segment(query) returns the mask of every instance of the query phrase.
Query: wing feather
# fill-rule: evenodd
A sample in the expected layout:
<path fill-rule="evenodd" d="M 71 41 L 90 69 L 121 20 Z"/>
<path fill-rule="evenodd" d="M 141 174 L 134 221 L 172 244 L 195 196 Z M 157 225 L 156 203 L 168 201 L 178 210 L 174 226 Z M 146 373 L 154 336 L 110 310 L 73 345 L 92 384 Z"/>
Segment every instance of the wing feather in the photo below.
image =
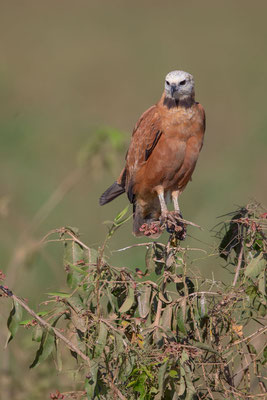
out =
<path fill-rule="evenodd" d="M 162 134 L 161 124 L 160 120 L 160 116 L 157 105 L 155 105 L 146 110 L 137 122 L 134 128 L 130 145 L 127 153 L 126 160 L 126 168 L 127 172 L 126 179 L 126 190 L 130 201 L 134 203 L 134 197 L 133 188 L 135 181 L 135 176 L 138 171 L 144 164 L 148 159 L 151 155 L 157 144 Z"/>

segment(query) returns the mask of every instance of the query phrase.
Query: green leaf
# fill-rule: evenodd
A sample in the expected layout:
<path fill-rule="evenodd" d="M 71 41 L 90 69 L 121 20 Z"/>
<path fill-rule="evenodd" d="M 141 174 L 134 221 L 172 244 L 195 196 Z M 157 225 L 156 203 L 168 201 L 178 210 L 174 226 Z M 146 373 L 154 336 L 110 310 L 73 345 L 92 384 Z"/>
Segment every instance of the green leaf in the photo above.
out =
<path fill-rule="evenodd" d="M 43 329 L 39 324 L 37 325 L 36 325 L 33 331 L 32 336 L 32 341 L 41 342 L 42 337 L 43 333 Z"/>
<path fill-rule="evenodd" d="M 81 268 L 75 265 L 70 263 L 69 266 L 71 269 L 75 271 L 84 276 L 85 276 L 89 273 L 88 272 Z M 80 282 L 81 278 L 81 277 L 79 277 L 78 279 Z"/>
<path fill-rule="evenodd" d="M 48 294 L 46 295 L 52 296 L 56 296 L 62 298 L 67 298 L 71 296 L 71 294 L 70 293 L 60 292 L 49 292 L 45 294 Z"/>
<path fill-rule="evenodd" d="M 178 372 L 175 370 L 170 370 L 169 372 L 169 376 L 172 378 L 177 378 L 178 376 Z"/>
<path fill-rule="evenodd" d="M 182 332 L 185 336 L 187 334 L 187 330 L 185 325 L 184 323 L 183 312 L 182 308 L 178 308 L 177 313 L 177 322 L 178 330 Z"/>
<path fill-rule="evenodd" d="M 110 306 L 111 304 L 112 309 L 115 313 L 118 312 L 118 301 L 117 297 L 113 295 L 108 287 L 106 287 L 106 294 L 109 300 Z"/>
<path fill-rule="evenodd" d="M 43 332 L 40 346 L 36 354 L 35 358 L 33 362 L 30 366 L 30 368 L 33 368 L 37 366 L 42 362 L 46 360 L 48 356 L 52 353 L 55 344 L 55 340 L 54 335 L 51 331 L 51 334 L 47 329 L 43 331 Z"/>
<path fill-rule="evenodd" d="M 235 214 L 232 218 L 230 223 L 229 224 L 225 224 L 226 232 L 219 246 L 219 252 L 220 256 L 226 260 L 227 260 L 233 248 L 237 253 L 238 249 L 238 244 L 239 246 L 241 238 L 240 231 L 240 225 L 236 222 L 235 221 L 240 219 L 241 218 L 245 217 L 248 211 L 244 208 L 237 211 L 239 212 Z"/>
<path fill-rule="evenodd" d="M 147 270 L 149 273 L 153 273 L 155 270 L 155 260 L 154 262 L 155 252 L 153 242 L 148 248 L 146 252 L 145 258 L 145 262 Z"/>
<path fill-rule="evenodd" d="M 171 305 L 168 305 L 163 311 L 161 318 L 161 325 L 166 331 L 166 329 L 170 329 L 171 331 L 172 319 L 172 312 L 173 310 Z"/>
<path fill-rule="evenodd" d="M 105 346 L 106 344 L 108 332 L 106 324 L 102 322 L 100 322 L 99 325 L 99 334 L 97 339 L 96 344 L 94 351 L 94 357 L 95 359 L 99 358 L 102 354 Z"/>
<path fill-rule="evenodd" d="M 147 391 L 147 386 L 146 382 L 148 378 L 148 377 L 145 372 L 142 372 L 138 377 L 133 386 L 133 390 L 139 393 L 140 393 L 141 397 L 139 397 L 140 400 L 143 399 Z"/>
<path fill-rule="evenodd" d="M 70 241 L 66 241 L 64 244 L 64 265 L 75 264 L 76 264 L 80 261 L 83 260 L 84 253 L 83 251 L 83 247 L 78 243 L 74 240 Z"/>
<path fill-rule="evenodd" d="M 117 215 L 112 223 L 108 228 L 108 234 L 107 238 L 110 239 L 117 229 L 131 219 L 132 215 L 130 215 L 127 217 L 123 218 L 123 216 L 127 213 L 128 209 L 128 206 Z M 105 222 L 107 223 L 111 222 L 109 221 Z"/>
<path fill-rule="evenodd" d="M 54 333 L 52 329 L 43 329 L 43 331 L 39 348 L 37 351 L 36 355 L 34 360 L 30 366 L 30 368 L 33 368 L 39 365 L 41 362 L 45 361 L 52 352 L 55 346 L 55 338 Z M 64 315 L 62 313 L 61 315 L 54 317 L 54 320 L 51 324 L 52 327 L 55 327 L 60 318 Z"/>
<path fill-rule="evenodd" d="M 99 365 L 97 362 L 93 361 L 91 364 L 90 372 L 90 376 L 87 377 L 85 381 L 85 388 L 87 395 L 88 400 L 96 399 L 95 398 L 95 385 L 96 387 L 98 373 Z"/>
<path fill-rule="evenodd" d="M 259 291 L 262 295 L 263 297 L 262 302 L 265 306 L 266 304 L 266 271 L 262 271 L 259 276 L 258 287 Z"/>
<path fill-rule="evenodd" d="M 84 248 L 83 254 L 83 258 L 86 264 L 96 264 L 97 262 L 98 255 L 98 251 L 92 248 Z"/>
<path fill-rule="evenodd" d="M 116 350 L 117 354 L 123 353 L 125 348 L 123 339 L 122 334 L 123 333 L 119 333 L 115 331 L 114 330 L 114 335 L 116 343 Z"/>
<path fill-rule="evenodd" d="M 186 390 L 186 396 L 185 400 L 193 400 L 196 393 L 196 391 L 193 384 L 192 379 L 192 372 L 190 369 L 189 365 L 184 365 L 185 372 Z"/>
<path fill-rule="evenodd" d="M 108 318 L 109 312 L 109 300 L 108 295 L 107 297 L 104 293 L 100 298 L 100 301 L 101 313 L 104 318 Z"/>
<path fill-rule="evenodd" d="M 130 310 L 130 309 L 134 303 L 134 290 L 131 285 L 130 287 L 129 285 L 128 292 L 127 296 L 124 302 L 120 308 L 120 310 L 119 308 L 120 313 L 124 313 Z"/>
<path fill-rule="evenodd" d="M 186 351 L 184 349 L 181 355 L 181 364 L 184 364 L 187 360 L 188 362 L 189 357 Z"/>
<path fill-rule="evenodd" d="M 76 294 L 72 296 L 67 300 L 67 304 L 68 304 L 74 309 L 76 313 L 81 313 L 85 310 L 85 306 L 84 306 L 82 297 L 78 294 L 76 292 Z"/>
<path fill-rule="evenodd" d="M 121 222 L 120 221 L 126 214 L 128 212 L 129 206 L 127 206 L 118 214 L 117 215 L 114 220 L 115 223 Z"/>
<path fill-rule="evenodd" d="M 124 381 L 126 381 L 133 372 L 133 368 L 135 364 L 137 356 L 133 354 L 129 353 L 129 355 L 126 353 L 124 353 L 123 357 L 123 361 L 122 365 L 120 369 L 119 377 Z"/>
<path fill-rule="evenodd" d="M 150 310 L 150 300 L 151 292 L 152 290 L 151 285 L 144 285 L 140 287 L 137 297 L 138 307 L 139 314 L 141 318 L 146 318 Z"/>
<path fill-rule="evenodd" d="M 263 253 L 260 253 L 250 261 L 245 270 L 245 276 L 249 277 L 250 278 L 255 278 L 259 276 L 262 271 L 266 268 L 266 261 L 263 256 Z"/>
<path fill-rule="evenodd" d="M 198 299 L 199 306 L 199 310 L 201 318 L 202 318 L 208 315 L 208 308 L 205 296 L 206 295 L 202 294 L 200 299 Z"/>
<path fill-rule="evenodd" d="M 257 355 L 257 351 L 254 346 L 250 343 L 248 346 L 249 352 L 255 355 Z"/>
<path fill-rule="evenodd" d="M 158 296 L 160 300 L 166 304 L 170 304 L 172 301 L 172 299 L 170 295 L 167 291 L 163 293 L 162 291 L 159 291 Z"/>
<path fill-rule="evenodd" d="M 69 286 L 71 289 L 75 289 L 82 279 L 82 275 L 86 274 L 86 272 L 80 268 L 75 266 L 79 261 L 84 260 L 84 250 L 82 246 L 75 241 L 74 240 L 72 241 L 66 241 L 64 244 L 64 254 L 63 261 L 65 269 L 73 268 L 71 269 L 73 270 L 69 272 L 67 278 L 67 282 Z"/>
<path fill-rule="evenodd" d="M 70 231 L 77 237 L 79 236 L 79 228 L 70 226 L 67 226 L 64 228 Z"/>
<path fill-rule="evenodd" d="M 34 321 L 36 319 L 32 318 L 30 319 L 24 320 L 20 322 L 20 325 L 26 325 Z M 48 314 L 48 311 L 44 311 L 42 312 L 38 312 L 37 315 L 40 316 L 44 316 Z"/>
<path fill-rule="evenodd" d="M 267 345 L 266 345 L 263 352 L 263 358 L 264 356 L 263 364 L 266 364 L 267 360 Z"/>
<path fill-rule="evenodd" d="M 140 393 L 141 397 L 139 397 L 139 400 L 143 400 L 144 396 L 146 392 L 146 386 L 143 382 L 139 382 L 133 386 L 133 390 L 139 393 Z"/>
<path fill-rule="evenodd" d="M 9 332 L 6 343 L 5 348 L 9 342 L 13 339 L 18 329 L 20 322 L 22 318 L 22 308 L 18 302 L 14 299 L 12 299 L 13 303 L 13 307 L 8 318 L 7 325 Z"/>
<path fill-rule="evenodd" d="M 83 313 L 85 309 L 85 308 L 82 300 L 80 296 L 76 294 L 68 299 L 67 302 L 70 307 L 71 317 L 72 322 L 76 329 L 80 331 L 81 332 L 85 333 L 87 329 L 87 325 L 86 318 L 85 319 Z"/>
<path fill-rule="evenodd" d="M 219 356 L 220 356 L 220 354 L 210 346 L 204 343 L 196 341 L 194 341 L 194 346 L 200 349 L 205 350 L 206 350 L 215 354 Z"/>
<path fill-rule="evenodd" d="M 257 294 L 257 287 L 254 285 L 249 285 L 246 289 L 245 291 L 248 296 L 249 296 L 251 300 L 253 300 Z"/>
<path fill-rule="evenodd" d="M 26 319 L 28 320 L 24 320 L 19 323 L 19 325 L 23 326 L 28 324 L 32 322 L 34 319 Z"/>
<path fill-rule="evenodd" d="M 141 369 L 143 370 L 150 379 L 153 379 L 153 375 L 145 365 L 142 365 Z"/>
<path fill-rule="evenodd" d="M 150 387 L 149 393 L 152 394 L 157 394 L 158 393 L 158 389 L 152 386 L 153 387 Z"/>
<path fill-rule="evenodd" d="M 179 384 L 179 386 L 175 386 L 176 388 L 176 392 L 178 396 L 182 396 L 184 393 L 186 389 L 186 387 L 185 380 L 183 376 L 181 376 Z"/>
<path fill-rule="evenodd" d="M 61 354 L 60 342 L 59 338 L 55 338 L 55 342 L 56 356 L 56 366 L 58 371 L 61 372 L 62 370 L 62 366 L 63 366 Z"/>
<path fill-rule="evenodd" d="M 164 384 L 166 372 L 168 364 L 169 363 L 165 362 L 160 367 L 158 371 L 158 393 L 155 398 L 156 399 L 160 399 L 164 398 Z"/>
<path fill-rule="evenodd" d="M 137 380 L 135 380 L 131 381 L 129 384 L 128 383 L 126 387 L 128 388 L 134 386 L 137 382 Z"/>

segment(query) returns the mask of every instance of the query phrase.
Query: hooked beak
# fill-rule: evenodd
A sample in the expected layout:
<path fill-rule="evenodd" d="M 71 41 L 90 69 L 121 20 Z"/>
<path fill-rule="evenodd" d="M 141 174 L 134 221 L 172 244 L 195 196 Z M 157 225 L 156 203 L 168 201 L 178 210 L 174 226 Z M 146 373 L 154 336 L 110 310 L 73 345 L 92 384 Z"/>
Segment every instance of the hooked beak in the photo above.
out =
<path fill-rule="evenodd" d="M 173 98 L 173 94 L 177 91 L 177 89 L 176 85 L 171 85 L 171 95 Z"/>

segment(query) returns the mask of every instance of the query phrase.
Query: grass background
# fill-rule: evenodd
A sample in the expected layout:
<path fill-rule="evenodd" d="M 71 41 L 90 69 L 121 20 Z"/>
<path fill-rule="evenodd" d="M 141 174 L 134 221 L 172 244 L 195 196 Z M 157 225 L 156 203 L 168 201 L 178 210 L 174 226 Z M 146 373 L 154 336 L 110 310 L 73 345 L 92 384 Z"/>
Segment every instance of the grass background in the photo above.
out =
<path fill-rule="evenodd" d="M 35 214 L 59 185 L 77 166 L 80 152 L 99 127 L 108 126 L 123 132 L 128 144 L 132 129 L 142 112 L 157 101 L 162 93 L 165 75 L 173 69 L 186 70 L 194 75 L 196 84 L 196 98 L 205 107 L 207 118 L 207 130 L 204 144 L 193 179 L 182 196 L 180 202 L 184 217 L 202 226 L 203 232 L 190 229 L 189 233 L 206 244 L 189 237 L 185 244 L 212 248 L 216 242 L 210 230 L 217 222 L 216 217 L 254 199 L 266 204 L 266 148 L 267 142 L 266 89 L 267 83 L 266 22 L 267 2 L 259 0 L 253 4 L 246 0 L 215 2 L 211 0 L 195 1 L 154 0 L 127 2 L 120 0 L 34 1 L 1 1 L 0 5 L 0 268 L 13 276 L 12 287 L 17 294 L 28 298 L 34 308 L 43 298 L 42 293 L 64 287 L 64 277 L 60 259 L 62 252 L 59 245 L 52 244 L 39 253 L 24 259 L 22 245 L 14 258 L 14 250 L 22 233 L 30 224 Z M 102 242 L 106 231 L 103 221 L 113 218 L 127 203 L 125 195 L 103 208 L 98 207 L 98 196 L 117 178 L 124 161 L 124 151 L 115 160 L 111 169 L 100 169 L 97 163 L 36 229 L 33 237 L 40 238 L 53 228 L 69 225 L 79 227 L 84 242 L 97 248 Z M 27 354 L 28 341 L 20 334 L 26 350 L 20 350 L 15 342 L 10 345 L 10 353 L 2 351 L 6 332 L 3 327 L 0 335 L 2 379 L 1 386 L 5 388 L 7 397 L 15 399 L 45 399 L 44 394 L 58 379 L 42 366 L 38 373 L 38 384 L 33 395 L 32 383 L 36 372 L 27 372 L 26 365 L 32 355 Z M 140 249 L 112 255 L 111 261 L 118 266 L 143 267 L 144 250 Z M 138 242 L 131 235 L 131 223 L 118 232 L 111 244 L 111 250 Z M 222 278 L 225 272 L 217 267 L 218 260 L 199 261 L 200 272 Z M 6 312 L 1 304 L 0 314 L 1 326 L 5 324 Z M 27 237 L 27 246 L 32 239 Z"/>

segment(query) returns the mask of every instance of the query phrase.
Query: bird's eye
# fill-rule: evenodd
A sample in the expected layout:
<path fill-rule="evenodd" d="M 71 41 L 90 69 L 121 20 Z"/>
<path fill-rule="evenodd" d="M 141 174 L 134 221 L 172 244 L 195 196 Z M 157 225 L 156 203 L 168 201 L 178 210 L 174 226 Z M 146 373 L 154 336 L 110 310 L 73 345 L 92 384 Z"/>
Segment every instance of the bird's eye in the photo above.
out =
<path fill-rule="evenodd" d="M 184 80 L 180 82 L 180 85 L 185 85 L 186 84 L 186 80 Z"/>
<path fill-rule="evenodd" d="M 170 85 L 169 81 L 166 80 L 166 84 L 169 85 Z"/>

